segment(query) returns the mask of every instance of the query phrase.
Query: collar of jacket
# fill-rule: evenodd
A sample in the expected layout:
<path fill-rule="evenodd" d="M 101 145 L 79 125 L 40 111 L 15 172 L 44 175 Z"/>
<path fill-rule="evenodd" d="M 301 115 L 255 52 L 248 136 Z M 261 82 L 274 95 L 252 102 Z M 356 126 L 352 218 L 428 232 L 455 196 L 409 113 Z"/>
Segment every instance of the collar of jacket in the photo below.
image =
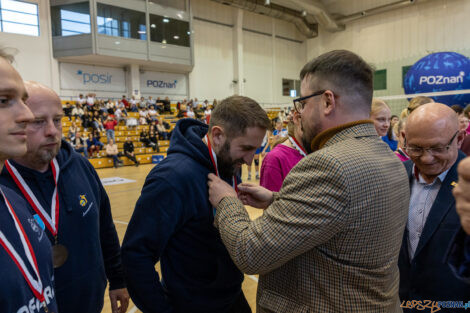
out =
<path fill-rule="evenodd" d="M 320 133 L 312 140 L 311 145 L 312 152 L 314 152 L 324 147 L 325 144 L 334 136 L 344 130 L 352 127 L 355 126 L 363 124 L 373 124 L 373 120 L 357 120 L 359 121 L 349 122 L 351 123 L 342 124 L 332 128 L 330 128 Z"/>

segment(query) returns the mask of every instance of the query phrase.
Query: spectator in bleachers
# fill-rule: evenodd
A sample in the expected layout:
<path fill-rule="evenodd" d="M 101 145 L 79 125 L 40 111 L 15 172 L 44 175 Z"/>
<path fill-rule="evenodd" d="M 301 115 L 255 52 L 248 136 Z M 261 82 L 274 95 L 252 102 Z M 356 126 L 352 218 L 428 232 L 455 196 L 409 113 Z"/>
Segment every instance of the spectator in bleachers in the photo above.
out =
<path fill-rule="evenodd" d="M 139 110 L 139 125 L 144 125 L 148 124 L 149 117 L 149 113 L 147 109 L 145 108 Z"/>
<path fill-rule="evenodd" d="M 130 102 L 129 100 L 130 109 L 128 109 L 132 112 L 136 112 L 140 111 L 138 109 L 138 102 L 135 98 L 135 96 L 132 96 Z"/>
<path fill-rule="evenodd" d="M 72 112 L 73 108 L 71 104 L 68 102 L 66 102 L 64 106 L 63 104 L 63 111 L 65 116 L 68 117 L 69 121 L 73 120 L 72 119 Z"/>
<path fill-rule="evenodd" d="M 164 111 L 164 102 L 159 98 L 161 97 L 157 97 L 157 99 L 155 101 L 156 108 L 159 114 L 162 114 Z"/>
<path fill-rule="evenodd" d="M 141 109 L 148 108 L 147 103 L 147 102 L 143 96 L 140 99 L 139 103 L 138 101 L 138 107 Z"/>
<path fill-rule="evenodd" d="M 171 110 L 171 105 L 170 101 L 168 97 L 164 97 L 166 98 L 163 100 L 162 99 L 163 107 L 163 112 L 172 113 Z"/>
<path fill-rule="evenodd" d="M 157 120 L 159 115 L 156 109 L 155 110 L 155 105 L 151 105 L 148 110 L 149 123 L 154 122 Z"/>
<path fill-rule="evenodd" d="M 115 127 L 117 124 L 117 122 L 113 117 L 109 116 L 108 115 L 107 119 L 103 125 L 106 130 L 106 134 L 108 142 L 111 138 L 114 142 L 115 138 Z"/>
<path fill-rule="evenodd" d="M 137 166 L 141 163 L 136 159 L 135 155 L 134 150 L 134 145 L 132 141 L 131 142 L 131 138 L 127 137 L 123 147 L 124 149 L 124 156 L 125 156 L 135 163 L 136 167 Z"/>
<path fill-rule="evenodd" d="M 153 96 L 149 96 L 147 101 L 147 105 L 148 107 L 153 106 L 155 106 L 156 105 L 156 101 L 151 97 Z"/>
<path fill-rule="evenodd" d="M 202 110 L 206 110 L 209 106 L 208 100 L 207 99 L 203 101 L 201 107 L 202 105 Z"/>
<path fill-rule="evenodd" d="M 207 124 L 209 124 L 210 120 L 210 118 L 212 111 L 210 106 L 207 106 L 204 112 L 205 122 Z M 207 100 L 204 101 L 207 102 Z"/>
<path fill-rule="evenodd" d="M 123 120 L 125 121 L 126 119 L 127 113 L 124 109 L 124 111 L 121 110 L 121 108 L 117 108 L 115 112 L 114 113 L 115 118 L 118 124 Z"/>
<path fill-rule="evenodd" d="M 85 113 L 82 117 L 82 128 L 83 126 L 86 131 L 89 127 L 93 127 L 93 123 L 92 125 L 93 119 L 93 115 L 92 111 L 85 111 Z"/>
<path fill-rule="evenodd" d="M 87 150 L 88 156 L 86 157 L 91 158 L 93 155 L 93 153 L 97 153 L 100 149 L 102 144 L 100 145 L 96 139 L 97 138 L 94 138 L 92 133 L 89 133 L 88 135 L 88 139 L 86 140 Z"/>
<path fill-rule="evenodd" d="M 97 94 L 91 93 L 90 92 L 87 96 L 86 103 L 87 107 L 90 108 L 94 106 L 96 98 L 95 99 L 96 95 Z"/>
<path fill-rule="evenodd" d="M 94 111 L 94 113 L 92 121 L 92 127 L 94 130 L 103 131 L 105 130 L 103 125 L 98 111 Z"/>
<path fill-rule="evenodd" d="M 193 107 L 189 107 L 187 113 L 187 117 L 190 118 L 195 118 L 195 115 Z"/>
<path fill-rule="evenodd" d="M 194 110 L 198 108 L 199 106 L 199 102 L 197 98 L 195 98 L 192 104 L 193 104 L 193 108 Z"/>
<path fill-rule="evenodd" d="M 75 133 L 75 135 L 71 143 L 71 144 L 75 151 L 79 153 L 83 153 L 86 158 L 88 158 L 88 152 L 85 146 L 85 140 L 81 137 L 81 133 L 77 130 Z"/>
<path fill-rule="evenodd" d="M 281 138 L 286 137 L 288 136 L 288 132 L 286 128 L 283 127 L 283 123 L 277 116 L 274 120 L 275 124 L 275 129 L 274 129 L 272 134 L 274 137 L 274 142 L 281 139 Z"/>
<path fill-rule="evenodd" d="M 114 115 L 117 108 L 116 104 L 112 99 L 108 99 L 105 108 L 106 109 L 105 112 L 107 112 L 109 114 Z"/>
<path fill-rule="evenodd" d="M 122 98 L 119 103 L 120 104 L 124 105 L 125 109 L 128 110 L 130 109 L 130 105 L 124 94 L 122 97 Z"/>
<path fill-rule="evenodd" d="M 72 121 L 71 125 L 68 130 L 67 137 L 70 142 L 75 138 L 75 134 L 79 129 L 76 124 L 76 121 Z"/>
<path fill-rule="evenodd" d="M 158 134 L 160 139 L 163 140 L 168 140 L 169 137 L 169 133 L 168 132 L 165 128 L 163 124 L 163 119 L 161 118 L 155 122 L 156 124 Z"/>
<path fill-rule="evenodd" d="M 76 101 L 76 103 L 82 106 L 86 104 L 86 100 L 83 95 L 84 94 L 79 94 L 79 96 Z"/>
<path fill-rule="evenodd" d="M 75 107 L 72 110 L 72 116 L 76 118 L 82 118 L 85 112 L 84 111 L 81 104 L 77 103 Z"/>
<path fill-rule="evenodd" d="M 300 160 L 306 156 L 306 152 L 302 144 L 302 133 L 300 121 L 300 116 L 297 112 L 288 124 L 288 137 L 284 137 L 274 144 L 273 150 L 264 157 L 261 168 L 260 185 L 274 192 L 279 192 L 280 189 L 285 178 L 290 171 Z"/>
<path fill-rule="evenodd" d="M 113 139 L 108 139 L 108 142 L 106 146 L 106 152 L 107 156 L 112 158 L 113 160 L 113 164 L 115 168 L 122 165 L 123 161 L 119 159 L 119 153 L 118 149 L 117 144 L 115 144 Z"/>
<path fill-rule="evenodd" d="M 387 143 L 392 151 L 395 151 L 397 147 L 397 141 L 387 136 L 387 133 L 390 127 L 391 113 L 389 106 L 382 100 L 378 99 L 373 99 L 371 107 L 370 117 L 374 124 L 376 130 L 378 134 L 382 139 L 383 141 Z"/>
<path fill-rule="evenodd" d="M 149 130 L 149 140 L 154 151 L 160 152 L 160 150 L 158 142 L 158 133 L 156 130 L 156 126 L 153 124 L 151 124 Z"/>
<path fill-rule="evenodd" d="M 149 135 L 146 129 L 143 129 L 140 134 L 140 142 L 142 142 L 145 146 L 146 147 L 152 147 L 153 151 L 156 151 L 157 147 L 151 140 L 150 142 Z"/>

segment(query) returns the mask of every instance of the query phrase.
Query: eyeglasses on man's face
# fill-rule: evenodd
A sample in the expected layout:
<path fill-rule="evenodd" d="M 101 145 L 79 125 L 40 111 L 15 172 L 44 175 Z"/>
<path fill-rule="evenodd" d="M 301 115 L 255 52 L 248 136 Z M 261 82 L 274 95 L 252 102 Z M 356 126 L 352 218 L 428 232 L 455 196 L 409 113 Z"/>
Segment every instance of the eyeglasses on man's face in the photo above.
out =
<path fill-rule="evenodd" d="M 320 95 L 321 95 L 327 91 L 325 90 L 321 90 L 315 92 L 310 95 L 294 99 L 293 100 L 294 107 L 297 112 L 299 113 L 304 109 L 306 101 L 304 101 L 310 98 Z"/>
<path fill-rule="evenodd" d="M 447 145 L 438 147 L 424 148 L 416 146 L 407 146 L 406 142 L 406 138 L 405 141 L 405 147 L 404 147 L 407 154 L 412 157 L 419 157 L 423 155 L 424 151 L 428 151 L 431 155 L 436 156 L 446 154 L 449 149 L 452 143 L 456 137 L 459 132 L 458 130 L 452 137 Z"/>

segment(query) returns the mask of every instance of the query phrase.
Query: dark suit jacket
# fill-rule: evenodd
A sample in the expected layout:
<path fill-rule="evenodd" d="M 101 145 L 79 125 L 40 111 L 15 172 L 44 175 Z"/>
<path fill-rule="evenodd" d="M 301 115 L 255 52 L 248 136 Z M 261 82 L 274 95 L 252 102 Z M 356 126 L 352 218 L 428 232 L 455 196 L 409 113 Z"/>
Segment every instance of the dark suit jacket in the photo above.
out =
<path fill-rule="evenodd" d="M 470 285 L 470 235 L 467 235 L 462 228 L 456 236 L 452 246 L 450 250 L 450 254 L 448 258 L 448 263 L 451 269 L 456 276 L 457 277 Z"/>
<path fill-rule="evenodd" d="M 417 247 L 414 258 L 410 263 L 408 248 L 408 228 L 405 232 L 399 258 L 400 280 L 399 292 L 401 300 L 462 301 L 467 302 L 470 298 L 470 285 L 466 284 L 455 276 L 445 261 L 446 253 L 453 241 L 454 237 L 460 228 L 460 221 L 455 209 L 455 200 L 452 194 L 452 183 L 458 181 L 457 164 L 466 156 L 459 151 L 458 159 L 450 169 L 444 181 L 432 206 L 424 227 L 423 232 Z M 408 161 L 404 163 L 411 183 L 413 162 Z"/>

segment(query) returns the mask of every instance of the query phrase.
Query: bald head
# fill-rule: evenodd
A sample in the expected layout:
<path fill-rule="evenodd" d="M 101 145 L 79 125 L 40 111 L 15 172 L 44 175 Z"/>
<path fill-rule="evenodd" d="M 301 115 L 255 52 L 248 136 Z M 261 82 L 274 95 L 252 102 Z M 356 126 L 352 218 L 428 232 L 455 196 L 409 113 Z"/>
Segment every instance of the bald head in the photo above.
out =
<path fill-rule="evenodd" d="M 48 169 L 50 161 L 56 156 L 60 148 L 62 133 L 62 120 L 63 112 L 60 98 L 53 90 L 46 86 L 36 82 L 27 81 L 25 85 L 28 94 L 28 98 L 26 104 L 34 116 L 34 120 L 28 124 L 26 129 L 27 137 L 27 154 L 19 159 L 15 159 L 17 162 L 27 167 L 35 169 L 39 171 L 44 171 Z"/>
<path fill-rule="evenodd" d="M 454 164 L 457 158 L 459 149 L 464 137 L 464 133 L 459 131 L 458 116 L 453 110 L 444 104 L 436 103 L 430 103 L 417 107 L 409 116 L 405 128 L 405 135 L 406 145 L 411 158 L 418 168 L 420 173 L 428 183 L 432 182 L 435 178 L 448 169 Z M 421 152 L 416 154 L 416 150 Z"/>
<path fill-rule="evenodd" d="M 58 95 L 50 88 L 44 85 L 37 82 L 29 81 L 24 82 L 29 97 L 26 103 L 29 106 L 46 105 L 57 106 L 61 107 L 61 101 Z"/>

